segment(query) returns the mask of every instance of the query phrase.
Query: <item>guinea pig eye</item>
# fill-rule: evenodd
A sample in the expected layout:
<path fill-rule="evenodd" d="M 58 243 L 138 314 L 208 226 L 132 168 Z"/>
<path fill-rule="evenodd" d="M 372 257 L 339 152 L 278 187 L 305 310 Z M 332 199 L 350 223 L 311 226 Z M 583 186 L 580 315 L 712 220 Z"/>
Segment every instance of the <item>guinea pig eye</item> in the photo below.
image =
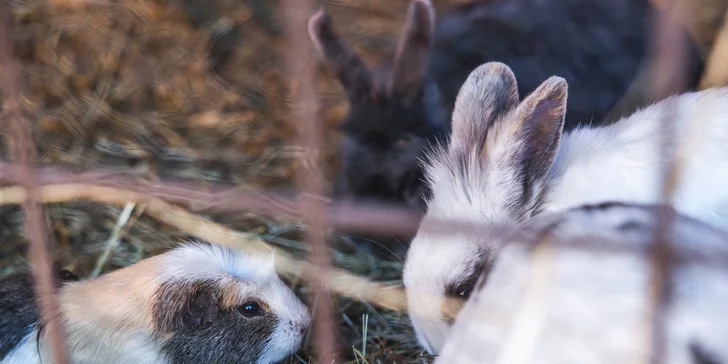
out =
<path fill-rule="evenodd" d="M 259 303 L 254 301 L 246 302 L 246 303 L 239 307 L 238 311 L 245 317 L 250 318 L 264 315 L 264 312 Z"/>

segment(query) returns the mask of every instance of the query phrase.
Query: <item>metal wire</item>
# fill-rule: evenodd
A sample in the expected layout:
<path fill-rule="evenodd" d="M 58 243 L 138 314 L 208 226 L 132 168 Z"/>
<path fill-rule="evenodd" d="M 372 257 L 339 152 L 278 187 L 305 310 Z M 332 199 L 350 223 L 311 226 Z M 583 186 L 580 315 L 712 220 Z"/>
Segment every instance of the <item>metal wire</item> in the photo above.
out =
<path fill-rule="evenodd" d="M 50 348 L 54 363 L 65 364 L 64 334 L 58 318 L 53 281 L 52 264 L 47 247 L 47 233 L 38 191 L 38 172 L 35 165 L 37 159 L 31 126 L 22 114 L 22 101 L 21 70 L 14 58 L 13 51 L 13 43 L 11 35 L 12 12 L 8 1 L 1 1 L 0 6 L 0 63 L 2 75 L 2 87 L 5 99 L 5 118 L 3 125 L 10 158 L 16 162 L 17 177 L 28 194 L 23 205 L 25 233 L 29 242 L 29 259 L 33 268 L 34 283 L 36 298 L 40 311 L 41 320 L 45 325 L 45 330 L 50 333 Z"/>
<path fill-rule="evenodd" d="M 316 91 L 314 85 L 314 62 L 306 31 L 308 20 L 314 11 L 310 0 L 290 0 L 283 3 L 290 45 L 290 50 L 287 55 L 288 64 L 290 69 L 290 90 L 294 99 L 292 121 L 298 128 L 299 141 L 309 155 L 307 159 L 313 163 L 312 170 L 318 170 L 321 163 L 321 151 L 325 150 L 322 130 L 317 114 L 318 108 Z M 312 282 L 313 292 L 310 302 L 315 307 L 313 331 L 317 358 L 318 363 L 329 363 L 336 362 L 336 357 L 333 314 L 333 302 L 325 286 L 331 265 L 331 260 L 326 240 L 327 212 L 323 200 L 313 197 L 323 195 L 324 186 L 308 168 L 305 160 L 301 160 L 297 175 L 302 192 L 299 202 L 300 210 L 306 212 L 305 220 L 308 224 L 307 239 L 312 248 L 310 258 L 311 264 L 319 269 Z"/>
<path fill-rule="evenodd" d="M 665 363 L 667 337 L 665 323 L 672 300 L 673 271 L 676 263 L 671 242 L 672 224 L 675 216 L 673 209 L 663 208 L 658 210 L 655 235 L 652 247 L 652 295 L 651 342 L 651 355 L 649 361 L 653 364 Z M 653 18 L 655 22 L 654 39 L 654 66 L 652 76 L 651 100 L 658 100 L 670 96 L 685 86 L 685 61 L 686 41 L 673 20 L 667 12 L 655 11 Z M 669 161 L 660 187 L 661 202 L 670 205 L 677 185 L 678 177 L 682 164 L 679 148 L 672 148 L 677 144 L 676 105 L 668 104 L 669 109 L 661 127 L 660 150 L 663 160 Z"/>
<path fill-rule="evenodd" d="M 324 196 L 324 184 L 302 164 L 298 171 L 298 185 L 303 193 L 296 198 L 280 194 L 241 191 L 230 187 L 195 185 L 177 182 L 145 181 L 121 174 L 99 171 L 77 173 L 54 167 L 36 168 L 37 159 L 30 126 L 22 113 L 21 97 L 22 93 L 21 71 L 13 55 L 13 45 L 10 32 L 12 12 L 5 0 L 0 8 L 0 62 L 5 103 L 4 131 L 12 163 L 0 162 L 0 182 L 21 186 L 27 193 L 22 205 L 25 216 L 24 226 L 30 245 L 30 258 L 36 283 L 35 287 L 42 318 L 50 335 L 50 348 L 56 363 L 65 364 L 64 333 L 59 321 L 54 293 L 51 258 L 47 249 L 47 237 L 41 203 L 50 201 L 39 194 L 39 187 L 46 185 L 67 185 L 72 189 L 90 185 L 110 187 L 135 193 L 141 200 L 145 196 L 163 199 L 198 212 L 219 212 L 250 211 L 258 214 L 304 220 L 308 225 L 307 239 L 312 248 L 310 262 L 322 272 L 327 272 L 332 265 L 324 233 L 331 227 L 370 232 L 411 233 L 418 228 L 420 213 L 398 207 L 335 202 Z M 294 101 L 291 120 L 298 127 L 300 143 L 311 154 L 307 156 L 317 169 L 325 147 L 318 115 L 317 93 L 314 86 L 315 65 L 306 32 L 307 21 L 313 10 L 311 0 L 290 0 L 283 2 L 290 44 L 287 60 L 290 67 L 290 88 Z M 728 257 L 709 253 L 679 256 L 670 246 L 668 235 L 671 230 L 672 210 L 664 209 L 658 216 L 658 230 L 652 250 L 645 252 L 643 247 L 607 247 L 591 244 L 585 239 L 578 247 L 595 250 L 636 249 L 640 253 L 652 254 L 654 291 L 650 293 L 653 300 L 652 325 L 650 334 L 652 355 L 649 360 L 653 363 L 663 363 L 665 359 L 665 336 L 663 320 L 670 303 L 671 275 L 677 263 L 695 260 L 724 267 L 728 265 Z M 681 88 L 683 82 L 685 39 L 681 39 L 672 20 L 663 15 L 657 16 L 655 38 L 652 99 L 660 99 Z M 337 361 L 333 315 L 334 304 L 324 283 L 325 276 L 315 276 L 311 301 L 315 306 L 314 337 L 319 364 Z M 675 176 L 679 167 L 678 152 L 665 147 L 662 151 L 663 157 L 671 162 L 661 187 L 663 202 L 669 202 L 677 182 Z M 428 228 L 443 234 L 477 233 L 485 228 L 476 224 L 442 219 L 429 224 Z M 674 128 L 668 126 L 675 120 L 668 116 L 663 127 L 665 146 L 675 139 Z"/>

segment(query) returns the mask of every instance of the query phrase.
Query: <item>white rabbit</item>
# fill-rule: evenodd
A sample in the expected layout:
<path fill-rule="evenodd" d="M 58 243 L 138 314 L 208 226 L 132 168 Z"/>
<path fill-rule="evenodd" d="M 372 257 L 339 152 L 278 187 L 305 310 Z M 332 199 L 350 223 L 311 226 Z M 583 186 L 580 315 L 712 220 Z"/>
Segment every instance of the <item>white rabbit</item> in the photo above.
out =
<path fill-rule="evenodd" d="M 94 279 L 64 283 L 59 289 L 58 297 L 63 326 L 66 332 L 66 348 L 70 362 L 74 364 L 113 363 L 118 364 L 273 363 L 296 351 L 310 323 L 310 315 L 303 304 L 276 274 L 272 259 L 255 257 L 210 244 L 197 243 L 184 246 Z M 28 274 L 19 274 L 0 280 L 0 364 L 21 364 L 50 363 L 45 342 L 49 333 L 43 327 L 33 298 L 32 277 Z"/>
<path fill-rule="evenodd" d="M 521 230 L 493 242 L 500 247 L 497 259 L 459 314 L 436 363 L 586 364 L 649 363 L 651 344 L 651 322 L 655 309 L 649 251 L 656 229 L 658 205 L 603 204 L 576 208 L 563 213 L 534 219 Z M 684 260 L 673 268 L 671 300 L 663 318 L 666 340 L 665 363 L 675 364 L 702 363 L 728 363 L 728 265 L 715 258 L 728 258 L 728 234 L 701 222 L 676 214 L 671 228 L 666 231 L 675 252 L 685 258 L 699 258 L 703 260 Z M 577 244 L 585 242 L 602 250 L 587 250 Z M 713 264 L 705 264 L 709 255 L 714 258 Z"/>
<path fill-rule="evenodd" d="M 486 226 L 496 224 L 516 225 L 540 214 L 557 212 L 586 204 L 605 202 L 657 203 L 660 199 L 661 182 L 670 161 L 661 155 L 661 128 L 673 128 L 683 156 L 674 205 L 680 213 L 720 226 L 728 222 L 728 88 L 719 88 L 669 97 L 609 126 L 576 129 L 562 135 L 568 84 L 561 77 L 551 77 L 519 103 L 515 76 L 505 64 L 492 62 L 480 66 L 472 72 L 458 94 L 452 118 L 453 131 L 449 145 L 434 152 L 426 168 L 426 175 L 433 192 L 418 232 L 409 249 L 403 275 L 408 294 L 410 314 L 420 342 L 431 354 L 439 351 L 450 323 L 441 314 L 443 301 L 449 296 L 467 296 L 474 280 L 492 257 L 492 238 L 472 234 L 458 237 L 424 231 L 433 219 L 461 219 Z M 666 124 L 666 116 L 674 117 L 674 124 Z"/>

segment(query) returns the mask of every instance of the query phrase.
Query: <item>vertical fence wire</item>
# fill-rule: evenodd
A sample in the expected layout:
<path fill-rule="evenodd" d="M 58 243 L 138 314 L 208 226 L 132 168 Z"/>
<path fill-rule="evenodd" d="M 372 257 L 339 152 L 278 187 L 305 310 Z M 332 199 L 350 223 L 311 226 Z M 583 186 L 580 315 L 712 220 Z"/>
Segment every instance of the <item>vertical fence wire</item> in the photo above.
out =
<path fill-rule="evenodd" d="M 325 232 L 330 225 L 349 224 L 362 228 L 382 226 L 395 228 L 405 222 L 415 224 L 414 217 L 403 212 L 391 211 L 391 215 L 380 213 L 387 210 L 358 211 L 354 206 L 344 206 L 341 212 L 334 212 L 321 197 L 325 194 L 323 183 L 310 170 L 321 165 L 324 148 L 323 131 L 319 123 L 314 61 L 306 30 L 309 15 L 313 12 L 312 0 L 289 0 L 283 2 L 289 43 L 289 47 L 286 57 L 290 73 L 290 90 L 293 102 L 291 118 L 298 130 L 299 142 L 308 151 L 297 172 L 298 184 L 302 192 L 297 202 L 297 217 L 305 220 L 308 227 L 307 240 L 311 246 L 310 259 L 316 270 L 310 277 L 313 291 L 310 302 L 315 305 L 313 330 L 317 361 L 326 364 L 336 361 L 335 327 L 333 318 L 334 304 L 326 289 L 331 261 L 326 242 Z M 7 0 L 0 3 L 0 72 L 5 103 L 5 135 L 16 181 L 26 192 L 23 209 L 25 215 L 24 228 L 30 244 L 29 256 L 33 269 L 35 288 L 42 319 L 50 335 L 50 348 L 56 364 L 65 364 L 64 333 L 59 321 L 54 291 L 51 257 L 48 251 L 46 227 L 43 218 L 41 200 L 38 188 L 41 182 L 39 171 L 34 165 L 37 159 L 31 126 L 23 116 L 21 71 L 14 57 L 11 33 L 12 13 Z M 670 245 L 672 210 L 665 209 L 659 214 L 652 254 L 651 326 L 649 330 L 651 363 L 664 363 L 666 345 L 665 316 L 670 304 L 671 274 L 675 260 Z M 684 84 L 685 38 L 668 15 L 661 13 L 655 15 L 654 49 L 655 61 L 651 76 L 651 100 L 655 101 L 672 94 Z M 669 161 L 661 189 L 662 203 L 668 203 L 676 186 L 679 167 L 678 148 L 671 149 L 676 144 L 675 109 L 664 116 L 660 151 L 664 161 Z M 462 228 L 449 222 L 441 224 L 444 230 L 456 232 Z M 173 184 L 160 184 L 153 186 L 160 191 L 175 191 Z M 235 196 L 222 194 L 229 206 L 242 206 L 233 202 Z M 398 217 L 393 223 L 390 216 Z"/>
<path fill-rule="evenodd" d="M 675 262 L 673 256 L 672 239 L 674 211 L 669 207 L 678 183 L 682 158 L 677 130 L 678 106 L 667 102 L 660 129 L 661 135 L 658 146 L 661 158 L 666 167 L 659 186 L 660 200 L 664 207 L 657 210 L 656 229 L 651 247 L 651 260 L 652 266 L 650 300 L 651 325 L 648 330 L 650 334 L 650 355 L 648 362 L 652 364 L 661 364 L 666 362 L 667 341 L 667 332 L 666 321 L 672 298 L 672 274 Z M 673 95 L 685 85 L 685 76 L 686 37 L 669 11 L 664 9 L 660 11 L 654 11 L 652 17 L 655 22 L 652 38 L 653 38 L 654 66 L 651 77 L 650 101 L 656 101 Z"/>
<path fill-rule="evenodd" d="M 304 148 L 306 152 L 296 173 L 301 191 L 299 203 L 307 221 L 307 240 L 312 249 L 310 259 L 315 270 L 313 274 L 313 291 L 311 303 L 315 305 L 313 331 L 317 360 L 320 364 L 328 364 L 336 361 L 333 313 L 333 303 L 325 287 L 329 277 L 331 264 L 326 240 L 327 212 L 325 202 L 315 197 L 324 195 L 324 185 L 311 170 L 319 170 L 324 149 L 323 131 L 318 119 L 317 91 L 315 87 L 315 64 L 307 34 L 307 26 L 309 17 L 313 12 L 311 0 L 284 0 L 286 24 L 290 42 L 287 59 L 290 70 L 290 91 L 293 98 L 293 110 L 291 119 L 298 129 L 299 142 Z"/>
<path fill-rule="evenodd" d="M 22 205 L 24 214 L 24 230 L 29 243 L 29 259 L 31 263 L 35 283 L 34 288 L 44 329 L 50 334 L 50 351 L 55 364 L 65 364 L 64 336 L 58 315 L 58 310 L 54 296 L 54 288 L 52 266 L 52 259 L 48 251 L 46 226 L 44 221 L 38 183 L 39 175 L 35 165 L 37 159 L 35 145 L 33 141 L 31 126 L 25 118 L 22 111 L 22 85 L 21 70 L 14 58 L 12 32 L 13 14 L 9 1 L 2 1 L 0 5 L 0 72 L 2 72 L 2 85 L 5 101 L 5 119 L 3 125 L 9 157 L 17 164 L 22 186 L 26 192 L 26 198 Z"/>

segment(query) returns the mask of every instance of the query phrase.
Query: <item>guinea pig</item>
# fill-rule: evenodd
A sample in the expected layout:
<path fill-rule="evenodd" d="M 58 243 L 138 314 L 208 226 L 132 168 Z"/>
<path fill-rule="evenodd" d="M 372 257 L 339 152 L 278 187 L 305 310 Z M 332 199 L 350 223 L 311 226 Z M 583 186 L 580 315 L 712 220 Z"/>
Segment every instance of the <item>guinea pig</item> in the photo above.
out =
<path fill-rule="evenodd" d="M 647 0 L 504 0 L 478 1 L 452 6 L 437 23 L 435 10 L 429 0 L 412 0 L 394 56 L 381 61 L 372 73 L 360 57 L 337 33 L 328 14 L 321 10 L 310 19 L 309 34 L 328 66 L 333 70 L 348 99 L 350 109 L 339 125 L 344 135 L 340 146 L 341 166 L 337 179 L 335 194 L 339 197 L 404 205 L 423 212 L 430 192 L 426 183 L 421 161 L 430 145 L 446 143 L 451 128 L 450 121 L 458 91 L 472 70 L 486 62 L 495 61 L 507 64 L 519 78 L 518 96 L 522 98 L 531 93 L 549 76 L 558 75 L 566 79 L 572 91 L 567 107 L 565 130 L 584 124 L 599 124 L 625 93 L 647 58 L 652 27 L 649 17 L 651 6 Z M 697 48 L 691 41 L 686 52 L 687 65 L 686 90 L 693 89 L 699 80 L 703 65 Z M 412 236 L 397 237 L 408 243 Z M 384 237 L 372 235 L 373 240 L 378 241 Z"/>
<path fill-rule="evenodd" d="M 504 63 L 490 62 L 475 69 L 462 88 L 454 109 L 452 138 L 448 146 L 434 150 L 427 166 L 428 181 L 433 191 L 426 213 L 408 251 L 403 273 L 410 311 L 415 317 L 419 311 L 439 311 L 442 302 L 453 296 L 466 296 L 474 278 L 491 252 L 494 236 L 472 234 L 457 236 L 432 232 L 430 227 L 440 219 L 454 219 L 484 226 L 505 225 L 515 227 L 539 215 L 555 213 L 586 204 L 596 204 L 609 201 L 651 204 L 661 202 L 660 185 L 673 160 L 672 153 L 666 156 L 662 151 L 664 140 L 669 151 L 678 151 L 680 159 L 673 204 L 680 213 L 718 227 L 728 225 L 728 122 L 728 86 L 670 96 L 608 126 L 582 127 L 563 133 L 564 116 L 569 89 L 565 79 L 555 76 L 548 78 L 532 93 L 522 100 L 518 98 L 515 75 Z M 442 343 L 440 333 L 449 325 L 446 320 L 413 320 L 423 342 L 436 352 Z M 418 299 L 418 291 L 426 292 L 429 300 Z M 664 137 L 665 129 L 676 138 Z"/>
<path fill-rule="evenodd" d="M 672 214 L 671 227 L 664 232 L 676 255 L 670 277 L 662 277 L 670 283 L 670 302 L 661 318 L 665 341 L 664 362 L 672 364 L 728 364 L 728 312 L 725 308 L 728 297 L 728 270 L 724 259 L 728 256 L 728 232 L 685 216 L 665 206 L 613 203 L 583 206 L 533 220 L 520 228 L 493 241 L 498 248 L 498 256 L 478 281 L 472 294 L 458 314 L 436 363 L 538 363 L 543 364 L 628 363 L 652 361 L 647 333 L 640 328 L 648 328 L 655 313 L 651 248 L 661 212 Z"/>
<path fill-rule="evenodd" d="M 271 363 L 279 361 L 297 350 L 310 323 L 310 316 L 305 306 L 276 274 L 272 256 L 264 257 L 254 256 L 207 243 L 191 243 L 96 278 L 60 283 L 57 295 L 60 320 L 65 332 L 65 348 L 70 362 L 76 364 L 107 363 L 129 364 L 214 363 Z M 51 363 L 46 340 L 51 333 L 46 330 L 34 301 L 33 280 L 29 274 L 23 273 L 6 277 L 0 284 L 0 364 Z"/>

